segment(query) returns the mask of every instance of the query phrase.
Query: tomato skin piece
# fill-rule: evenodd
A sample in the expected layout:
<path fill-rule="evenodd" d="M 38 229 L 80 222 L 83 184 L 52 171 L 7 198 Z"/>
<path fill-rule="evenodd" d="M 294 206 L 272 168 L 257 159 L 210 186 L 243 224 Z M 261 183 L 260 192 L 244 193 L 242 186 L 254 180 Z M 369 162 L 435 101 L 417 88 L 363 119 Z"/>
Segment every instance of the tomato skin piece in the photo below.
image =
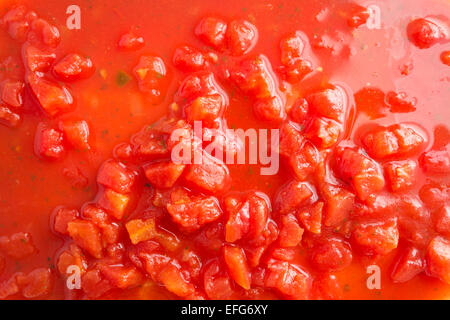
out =
<path fill-rule="evenodd" d="M 394 283 L 403 283 L 408 281 L 412 279 L 423 271 L 425 270 L 425 262 L 420 251 L 414 247 L 408 247 L 397 259 L 397 261 L 393 268 L 391 275 L 391 278 Z"/>
<path fill-rule="evenodd" d="M 312 265 L 319 270 L 323 272 L 326 272 L 342 270 L 350 265 L 352 261 L 352 253 L 350 245 L 346 242 L 339 239 L 326 239 L 314 245 L 312 249 L 309 250 L 309 259 Z"/>
<path fill-rule="evenodd" d="M 22 56 L 24 64 L 26 69 L 32 72 L 45 72 L 49 71 L 51 66 L 56 59 L 56 54 L 48 51 L 26 43 L 22 48 Z"/>
<path fill-rule="evenodd" d="M 8 107 L 2 104 L 0 104 L 0 124 L 4 125 L 11 128 L 15 128 L 18 127 L 21 121 L 21 116 L 18 114 L 14 112 Z"/>
<path fill-rule="evenodd" d="M 432 276 L 436 277 L 445 282 L 450 284 L 450 242 L 444 238 L 440 237 L 434 237 L 431 241 L 428 246 L 426 254 L 427 273 Z"/>
<path fill-rule="evenodd" d="M 89 143 L 89 139 L 90 133 L 89 126 L 87 122 L 83 120 L 64 120 L 59 122 L 59 129 L 63 132 L 66 139 L 72 146 L 81 150 L 90 150 L 91 148 Z"/>
<path fill-rule="evenodd" d="M 140 49 L 144 47 L 145 43 L 144 38 L 135 34 L 134 32 L 130 32 L 123 34 L 120 38 L 118 43 L 118 47 L 123 50 L 130 51 L 135 51 Z"/>
<path fill-rule="evenodd" d="M 244 251 L 240 248 L 227 245 L 224 248 L 224 259 L 229 271 L 231 276 L 236 283 L 246 290 L 249 290 L 251 286 L 251 277 L 246 258 Z"/>
<path fill-rule="evenodd" d="M 230 51 L 231 55 L 238 56 L 244 55 L 250 51 L 255 45 L 257 41 L 258 35 L 257 29 L 254 25 L 247 21 L 243 20 L 232 20 L 228 25 L 226 32 L 226 36 L 227 46 Z"/>
<path fill-rule="evenodd" d="M 399 239 L 399 231 L 397 225 L 397 220 L 389 220 L 391 221 L 372 223 L 362 223 L 356 226 L 352 234 L 353 243 L 361 249 L 365 254 L 372 255 L 374 254 L 385 255 L 397 248 Z"/>
<path fill-rule="evenodd" d="M 53 74 L 59 79 L 63 81 L 73 81 L 90 77 L 94 72 L 95 68 L 90 58 L 84 57 L 78 54 L 68 54 L 53 67 Z"/>
<path fill-rule="evenodd" d="M 12 236 L 0 236 L 0 251 L 16 259 L 21 259 L 29 256 L 37 252 L 37 248 L 34 246 L 32 237 L 30 233 L 19 232 L 11 235 Z"/>
<path fill-rule="evenodd" d="M 416 46 L 421 49 L 430 48 L 430 47 L 447 39 L 447 31 L 442 27 L 429 19 L 422 18 L 418 18 L 410 22 L 407 27 L 407 34 L 410 41 Z"/>
<path fill-rule="evenodd" d="M 219 50 L 223 50 L 225 45 L 225 36 L 227 28 L 227 23 L 219 18 L 211 17 L 206 17 L 199 22 L 194 31 L 196 36 L 202 41 L 206 44 L 214 48 Z"/>
<path fill-rule="evenodd" d="M 146 177 L 150 183 L 158 188 L 171 188 L 182 174 L 184 170 L 185 166 L 184 164 L 176 164 L 170 161 L 160 162 L 146 164 L 143 166 L 144 172 Z"/>
<path fill-rule="evenodd" d="M 59 160 L 64 156 L 65 152 L 64 140 L 63 133 L 58 130 L 50 128 L 45 127 L 45 125 L 41 123 L 38 126 L 35 136 L 35 143 L 34 145 L 35 153 L 39 156 L 49 160 Z"/>
<path fill-rule="evenodd" d="M 86 250 L 90 254 L 94 257 L 99 259 L 103 257 L 103 249 L 101 241 L 100 233 L 97 227 L 91 222 L 79 219 L 74 220 L 70 222 L 69 221 L 67 229 L 70 236 L 78 246 Z"/>
<path fill-rule="evenodd" d="M 23 97 L 24 83 L 21 81 L 4 80 L 0 85 L 1 99 L 6 105 L 14 108 L 18 108 L 22 107 L 23 103 Z"/>

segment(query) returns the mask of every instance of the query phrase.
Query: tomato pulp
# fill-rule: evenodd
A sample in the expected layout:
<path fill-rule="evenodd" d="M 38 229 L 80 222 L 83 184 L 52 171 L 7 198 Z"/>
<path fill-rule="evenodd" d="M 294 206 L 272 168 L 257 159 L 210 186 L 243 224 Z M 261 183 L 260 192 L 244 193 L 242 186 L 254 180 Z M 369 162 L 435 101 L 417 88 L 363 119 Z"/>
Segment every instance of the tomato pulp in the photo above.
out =
<path fill-rule="evenodd" d="M 5 1 L 0 5 L 1 26 L 0 39 L 0 138 L 1 161 L 0 212 L 0 298 L 5 299 L 35 298 L 176 299 L 263 299 L 445 299 L 450 291 L 450 181 L 448 85 L 450 80 L 448 56 L 450 2 L 442 0 L 424 1 L 273 1 L 268 5 L 255 1 L 191 1 L 188 7 L 183 1 L 78 1 L 81 15 L 81 30 L 67 28 L 69 0 Z M 225 165 L 190 138 L 194 121 L 200 121 L 206 130 L 233 128 L 279 129 L 280 171 L 275 175 L 260 175 L 261 164 Z M 205 156 L 203 165 L 173 163 L 169 152 L 182 143 Z M 79 269 L 81 289 L 66 286 L 73 266 Z M 229 146 L 231 138 L 224 134 L 215 142 Z M 380 272 L 379 286 L 371 282 L 373 271 Z M 174 138 L 176 129 L 188 133 L 184 139 Z"/>

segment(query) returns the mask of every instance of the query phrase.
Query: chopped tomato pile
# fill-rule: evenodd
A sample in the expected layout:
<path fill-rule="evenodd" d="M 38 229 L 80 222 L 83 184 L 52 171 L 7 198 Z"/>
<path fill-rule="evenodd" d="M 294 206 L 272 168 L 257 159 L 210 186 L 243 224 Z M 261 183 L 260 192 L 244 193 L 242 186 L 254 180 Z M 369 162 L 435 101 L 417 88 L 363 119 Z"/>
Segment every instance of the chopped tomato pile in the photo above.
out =
<path fill-rule="evenodd" d="M 42 170 L 55 170 L 75 190 L 88 190 L 79 201 L 70 201 L 71 194 L 52 186 L 51 180 L 40 183 L 43 189 L 53 190 L 60 204 L 44 217 L 50 239 L 29 231 L 27 218 L 18 219 L 16 233 L 0 224 L 0 298 L 157 298 L 155 283 L 165 298 L 205 299 L 339 299 L 347 297 L 359 271 L 361 286 L 365 286 L 367 266 L 382 265 L 383 285 L 394 290 L 410 283 L 430 292 L 437 286 L 448 294 L 450 290 L 450 144 L 449 113 L 432 107 L 437 97 L 424 102 L 420 86 L 416 84 L 417 93 L 399 86 L 379 88 L 362 78 L 363 85 L 355 88 L 355 82 L 326 75 L 326 65 L 343 64 L 342 60 L 358 57 L 360 64 L 373 64 L 373 57 L 351 47 L 370 31 L 372 9 L 351 2 L 338 0 L 335 5 L 316 10 L 318 4 L 302 6 L 316 12 L 314 24 L 335 24 L 335 31 L 325 27 L 314 34 L 291 25 L 276 40 L 269 38 L 276 54 L 265 54 L 267 25 L 250 15 L 230 14 L 231 19 L 214 15 L 200 16 L 189 28 L 189 41 L 178 42 L 173 51 L 158 54 L 142 28 L 133 25 L 126 31 L 108 38 L 109 44 L 99 60 L 86 54 L 95 43 L 86 44 L 78 51 L 64 43 L 66 28 L 20 4 L 8 9 L 1 17 L 2 30 L 20 55 L 0 60 L 0 124 L 7 128 L 1 139 L 23 129 L 32 138 L 31 147 Z M 132 87 L 133 94 L 125 97 L 150 108 L 129 110 L 148 122 L 139 130 L 114 145 L 112 157 L 97 144 L 109 131 L 95 131 L 91 114 L 112 114 L 117 94 L 100 107 L 94 98 L 84 99 L 83 91 L 103 91 L 110 76 L 104 63 L 110 54 L 138 57 L 117 73 L 113 92 Z M 428 51 L 433 53 L 434 64 L 448 76 L 434 82 L 449 82 L 450 22 L 444 15 L 411 16 L 398 37 L 421 60 Z M 248 127 L 279 129 L 279 142 L 275 151 L 281 163 L 275 176 L 258 176 L 255 167 L 229 163 L 212 152 L 212 145 L 225 150 L 226 159 L 235 158 L 246 143 L 233 133 L 236 123 Z M 201 157 L 200 163 L 174 161 L 173 154 L 180 149 L 192 158 Z M 417 70 L 403 61 L 395 72 L 403 79 Z M 432 124 L 413 115 L 428 108 Z M 208 141 L 199 140 L 196 126 L 200 123 L 203 136 L 214 137 Z M 20 261 L 33 261 L 32 268 L 16 269 Z M 15 214 L 2 202 L 0 210 L 11 216 Z M 39 245 L 57 239 L 48 251 Z M 368 298 L 360 289 L 353 297 Z M 435 90 L 448 103 L 448 94 Z M 401 293 L 381 297 L 402 298 Z M 119 124 L 122 131 L 127 125 L 125 119 Z M 416 60 L 418 72 L 426 72 Z M 84 165 L 74 165 L 79 156 Z M 102 94 L 95 99 L 110 99 Z"/>

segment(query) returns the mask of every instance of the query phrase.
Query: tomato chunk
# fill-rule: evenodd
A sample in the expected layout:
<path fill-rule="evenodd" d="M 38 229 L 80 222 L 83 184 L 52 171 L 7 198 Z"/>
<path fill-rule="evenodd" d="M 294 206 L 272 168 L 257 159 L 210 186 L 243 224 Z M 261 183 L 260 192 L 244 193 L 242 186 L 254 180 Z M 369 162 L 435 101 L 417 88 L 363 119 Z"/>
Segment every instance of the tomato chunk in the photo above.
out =
<path fill-rule="evenodd" d="M 322 222 L 322 218 L 324 203 L 320 201 L 310 206 L 303 208 L 298 211 L 297 216 L 299 220 L 305 228 L 307 230 L 313 233 L 317 234 L 321 234 Z"/>
<path fill-rule="evenodd" d="M 446 204 L 450 199 L 450 186 L 445 184 L 436 183 L 432 182 L 425 185 L 419 190 L 419 195 L 421 199 L 429 208 L 434 209 L 438 209 Z"/>
<path fill-rule="evenodd" d="M 343 188 L 329 184 L 324 184 L 321 190 L 323 196 L 325 200 L 326 207 L 324 213 L 324 224 L 327 226 L 336 227 L 342 224 L 348 219 L 350 214 L 353 209 L 355 199 L 355 195 L 349 191 Z"/>
<path fill-rule="evenodd" d="M 159 281 L 165 286 L 167 290 L 181 297 L 186 297 L 194 293 L 195 289 L 193 285 L 185 279 L 182 272 L 179 267 L 174 264 L 169 264 L 159 273 L 158 277 Z"/>
<path fill-rule="evenodd" d="M 407 160 L 402 162 L 392 162 L 386 163 L 384 167 L 389 185 L 391 190 L 395 192 L 407 190 L 408 188 L 412 187 L 415 181 L 416 162 L 411 160 Z"/>
<path fill-rule="evenodd" d="M 103 277 L 104 277 L 114 286 L 121 289 L 133 288 L 141 284 L 144 279 L 142 273 L 137 270 L 134 266 L 127 267 L 119 265 L 113 265 L 109 266 L 100 266 L 100 271 Z"/>
<path fill-rule="evenodd" d="M 429 244 L 426 252 L 427 272 L 429 275 L 436 277 L 445 282 L 450 284 L 450 242 L 442 237 L 435 237 Z"/>
<path fill-rule="evenodd" d="M 157 98 L 158 98 L 164 95 L 165 89 L 164 83 L 163 81 L 166 76 L 167 71 L 165 65 L 163 61 L 160 57 L 152 56 L 141 56 L 138 64 L 133 70 L 134 75 L 138 82 L 139 88 L 142 92 L 147 93 Z"/>
<path fill-rule="evenodd" d="M 310 185 L 304 182 L 292 181 L 280 189 L 276 197 L 274 206 L 275 210 L 281 214 L 284 214 L 295 211 L 300 205 L 307 203 L 307 200 L 313 199 L 315 196 L 314 192 Z"/>
<path fill-rule="evenodd" d="M 400 255 L 395 265 L 391 274 L 392 280 L 396 283 L 401 283 L 406 282 L 410 280 L 420 273 L 425 270 L 425 262 L 420 251 L 414 247 L 409 247 Z"/>
<path fill-rule="evenodd" d="M 188 72 L 200 71 L 208 67 L 211 61 L 212 56 L 206 54 L 197 49 L 190 46 L 181 46 L 183 47 L 178 47 L 175 51 L 173 58 L 173 62 L 176 67 L 183 71 Z"/>
<path fill-rule="evenodd" d="M 450 235 L 450 206 L 446 205 L 438 209 L 434 214 L 434 218 L 435 230 L 440 233 L 444 235 Z"/>
<path fill-rule="evenodd" d="M 10 236 L 0 236 L 0 251 L 12 257 L 17 259 L 21 259 L 34 254 L 37 250 L 33 243 L 32 237 L 30 233 L 19 232 L 14 234 Z"/>
<path fill-rule="evenodd" d="M 438 150 L 431 150 L 425 153 L 420 157 L 419 161 L 421 166 L 426 173 L 433 174 L 446 174 L 450 173 L 450 145 L 447 146 Z"/>
<path fill-rule="evenodd" d="M 341 270 L 345 268 L 351 264 L 352 258 L 352 252 L 349 244 L 346 242 L 339 239 L 327 239 L 314 245 L 310 252 L 309 259 L 312 265 L 316 268 L 322 271 L 328 271 L 326 272 Z"/>
<path fill-rule="evenodd" d="M 38 125 L 35 137 L 35 151 L 37 155 L 46 159 L 53 160 L 57 160 L 62 158 L 65 153 L 64 140 L 63 133 L 58 130 L 50 128 L 46 128 L 42 123 Z"/>
<path fill-rule="evenodd" d="M 23 104 L 23 97 L 24 83 L 21 81 L 17 81 L 7 80 L 0 83 L 1 100 L 10 107 L 17 108 L 21 107 Z"/>
<path fill-rule="evenodd" d="M 203 282 L 206 294 L 211 299 L 230 299 L 234 292 L 232 286 L 231 279 L 221 270 L 221 266 L 217 260 L 215 260 L 208 265 L 207 265 L 204 273 L 204 277 Z"/>
<path fill-rule="evenodd" d="M 39 102 L 43 110 L 50 116 L 54 116 L 59 113 L 66 112 L 71 110 L 74 102 L 72 97 L 67 88 L 47 79 L 40 77 L 35 74 L 30 74 L 28 77 L 28 82 L 35 96 Z"/>
<path fill-rule="evenodd" d="M 100 192 L 97 201 L 99 205 L 103 208 L 112 216 L 118 220 L 121 220 L 124 216 L 129 203 L 131 199 L 129 195 L 124 194 L 116 192 L 112 189 L 106 188 Z"/>
<path fill-rule="evenodd" d="M 407 32 L 409 40 L 416 46 L 421 49 L 428 48 L 436 44 L 446 40 L 448 31 L 436 21 L 434 19 L 426 18 L 419 18 L 410 22 L 407 27 Z"/>
<path fill-rule="evenodd" d="M 388 92 L 386 96 L 386 101 L 387 103 L 390 107 L 391 112 L 396 113 L 400 113 L 411 112 L 416 110 L 417 99 L 413 97 L 408 97 L 408 95 L 404 92 L 398 92 L 400 93 L 392 92 Z"/>
<path fill-rule="evenodd" d="M 91 148 L 89 143 L 89 139 L 90 133 L 89 126 L 87 122 L 83 120 L 64 120 L 59 122 L 59 129 L 63 132 L 66 139 L 72 146 L 81 150 L 90 150 Z"/>
<path fill-rule="evenodd" d="M 304 230 L 300 227 L 298 222 L 296 218 L 293 214 L 288 214 L 281 217 L 281 228 L 279 236 L 280 246 L 283 247 L 296 247 L 301 241 Z"/>
<path fill-rule="evenodd" d="M 307 129 L 306 128 L 305 136 L 311 140 L 318 148 L 323 149 L 329 148 L 335 145 L 338 141 L 341 135 L 343 130 L 342 126 L 338 123 L 332 120 L 320 117 L 315 117 L 311 122 Z"/>
<path fill-rule="evenodd" d="M 267 270 L 268 271 L 265 280 L 265 285 L 269 287 L 275 288 L 288 298 L 300 300 L 308 299 L 310 292 L 311 284 L 312 280 L 310 275 L 299 266 L 292 263 L 273 260 L 268 263 Z"/>
<path fill-rule="evenodd" d="M 57 78 L 63 81 L 73 81 L 90 77 L 94 71 L 94 67 L 92 62 L 90 58 L 82 56 L 79 54 L 68 54 L 53 67 L 53 72 Z"/>
<path fill-rule="evenodd" d="M 24 297 L 29 299 L 34 298 L 41 297 L 47 295 L 51 292 L 53 285 L 53 278 L 51 270 L 47 268 L 38 268 L 26 275 L 17 275 L 17 285 L 21 288 L 21 292 Z"/>
<path fill-rule="evenodd" d="M 58 29 L 56 26 L 52 25 L 45 20 L 40 18 L 36 18 L 31 25 L 31 30 L 28 36 L 28 40 L 35 44 L 42 45 L 46 46 L 53 49 L 57 47 L 61 40 L 60 34 Z"/>
<path fill-rule="evenodd" d="M 229 271 L 231 276 L 236 283 L 246 290 L 249 290 L 251 285 L 251 277 L 246 258 L 244 251 L 240 248 L 227 245 L 224 248 L 224 259 Z"/>
<path fill-rule="evenodd" d="M 185 165 L 183 164 L 176 164 L 170 161 L 165 162 L 160 162 L 145 164 L 143 167 L 145 175 L 149 182 L 158 188 L 171 188 L 175 183 L 184 171 Z"/>
<path fill-rule="evenodd" d="M 123 34 L 120 38 L 118 44 L 118 46 L 120 49 L 132 51 L 141 49 L 145 44 L 144 38 L 135 34 L 134 32 L 130 32 Z"/>
<path fill-rule="evenodd" d="M 225 35 L 227 28 L 227 23 L 219 18 L 211 17 L 206 17 L 199 22 L 195 29 L 195 35 L 202 41 L 206 44 L 216 49 L 224 49 Z"/>
<path fill-rule="evenodd" d="M 193 199 L 185 201 L 180 201 L 167 204 L 167 210 L 174 221 L 187 231 L 192 231 L 197 230 L 205 224 L 215 221 L 222 215 L 222 211 L 218 205 L 217 200 L 213 197 L 201 197 L 203 198 Z"/>
<path fill-rule="evenodd" d="M 258 34 L 257 30 L 255 26 L 249 22 L 244 20 L 234 20 L 230 22 L 226 31 L 226 35 L 227 45 L 229 49 L 231 54 L 235 56 L 239 56 L 248 53 L 255 45 L 257 40 Z"/>
<path fill-rule="evenodd" d="M 20 115 L 14 112 L 8 107 L 2 104 L 0 104 L 0 124 L 13 128 L 17 127 L 20 123 L 21 119 Z"/>
<path fill-rule="evenodd" d="M 70 236 L 78 246 L 84 249 L 95 258 L 103 258 L 103 249 L 101 241 L 100 233 L 98 229 L 92 222 L 86 221 L 80 219 L 76 219 L 68 223 L 67 230 Z"/>
<path fill-rule="evenodd" d="M 106 187 L 110 188 L 119 193 L 130 193 L 135 182 L 136 176 L 134 172 L 129 169 L 122 163 L 118 161 L 114 160 L 106 160 L 103 164 L 99 170 L 97 176 L 97 182 L 102 185 Z"/>
<path fill-rule="evenodd" d="M 342 122 L 346 111 L 346 104 L 345 97 L 343 91 L 339 88 L 335 87 L 322 90 L 311 94 L 307 96 L 307 100 L 310 106 L 312 111 L 316 113 L 319 116 L 326 117 L 337 121 Z"/>
<path fill-rule="evenodd" d="M 391 221 L 371 223 L 362 223 L 356 226 L 354 232 L 353 230 L 352 238 L 355 244 L 362 249 L 363 252 L 367 254 L 377 254 L 384 255 L 397 248 L 399 239 L 399 232 L 396 219 Z"/>
<path fill-rule="evenodd" d="M 77 211 L 79 210 L 62 207 L 57 209 L 54 213 L 54 222 L 53 229 L 57 232 L 61 234 L 67 235 L 68 233 L 67 227 L 69 222 L 73 221 L 79 217 L 79 212 Z"/>
<path fill-rule="evenodd" d="M 56 58 L 56 54 L 52 52 L 46 51 L 32 45 L 25 44 L 22 49 L 22 55 L 25 67 L 32 72 L 47 72 L 50 68 Z"/>

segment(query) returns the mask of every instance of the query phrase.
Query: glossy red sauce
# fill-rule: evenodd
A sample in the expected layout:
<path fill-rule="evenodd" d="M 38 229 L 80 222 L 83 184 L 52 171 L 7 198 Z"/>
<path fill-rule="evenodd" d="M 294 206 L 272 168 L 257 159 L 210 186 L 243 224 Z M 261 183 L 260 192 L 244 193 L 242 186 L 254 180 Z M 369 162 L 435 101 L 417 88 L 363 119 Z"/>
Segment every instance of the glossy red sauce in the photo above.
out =
<path fill-rule="evenodd" d="M 358 2 L 362 7 L 343 1 L 273 1 L 268 5 L 257 1 L 191 1 L 188 6 L 182 1 L 77 1 L 81 9 L 81 30 L 68 30 L 66 9 L 72 1 L 19 1 L 59 29 L 61 43 L 51 50 L 58 62 L 71 53 L 92 61 L 93 68 L 85 60 L 82 72 L 69 79 L 63 62 L 48 77 L 64 84 L 75 103 L 59 114 L 44 114 L 36 101 L 37 89 L 44 87 L 22 63 L 20 41 L 12 40 L 4 25 L 0 34 L 0 62 L 10 61 L 0 72 L 0 79 L 26 79 L 21 118 L 16 128 L 0 125 L 0 284 L 0 298 L 109 298 L 160 299 L 183 298 L 444 299 L 450 293 L 449 194 L 449 102 L 448 27 L 434 30 L 431 39 L 424 34 L 423 25 L 411 26 L 412 19 L 433 17 L 448 24 L 450 2 L 443 0 L 386 1 Z M 182 108 L 186 100 L 180 99 L 180 83 L 202 68 L 213 73 L 229 103 L 223 115 L 229 128 L 284 128 L 308 139 L 322 154 L 312 170 L 293 173 L 288 160 L 299 146 L 288 141 L 277 176 L 259 176 L 259 165 L 228 165 L 231 181 L 227 190 L 206 189 L 197 183 L 197 172 L 175 183 L 191 192 L 189 202 L 215 196 L 219 202 L 219 219 L 209 212 L 208 222 L 180 226 L 178 202 L 172 199 L 169 206 L 155 207 L 154 192 L 171 193 L 154 186 L 165 183 L 170 175 L 159 177 L 159 170 L 147 181 L 150 174 L 142 164 L 152 162 L 154 158 L 143 161 L 134 155 L 125 160 L 125 166 L 139 173 L 130 190 L 125 184 L 110 186 L 110 180 L 97 178 L 99 170 L 118 144 L 128 143 L 134 134 L 166 115 L 184 119 L 185 115 L 173 111 L 174 100 Z M 219 249 L 212 251 L 214 245 L 198 240 L 204 230 L 226 224 L 235 210 L 225 208 L 230 196 L 236 196 L 240 206 L 251 198 L 261 205 L 269 201 L 272 209 L 265 208 L 276 227 L 276 239 L 266 247 L 261 261 L 252 267 L 246 242 L 261 220 L 252 220 L 249 230 L 219 230 Z M 110 213 L 108 219 L 121 230 L 119 240 L 111 240 L 110 247 L 93 248 L 79 230 L 99 227 L 81 218 L 69 224 L 69 237 L 55 227 L 55 214 L 59 206 L 79 210 L 94 200 Z M 244 50 L 231 40 L 225 46 L 219 41 L 216 50 L 195 34 L 200 21 L 207 16 L 222 19 L 230 30 L 234 21 L 244 21 L 258 36 Z M 68 291 L 65 275 L 60 273 L 61 256 L 74 242 L 83 249 L 87 264 L 82 290 Z M 246 90 L 242 62 L 263 53 L 273 70 L 268 77 L 278 85 L 268 96 L 258 85 Z M 295 58 L 282 56 L 279 42 L 298 31 L 306 46 L 300 60 L 311 62 L 311 71 L 297 79 L 288 73 Z M 307 100 L 310 112 L 270 110 L 270 116 L 284 121 L 265 121 L 263 105 L 259 110 L 256 103 L 281 96 L 283 107 L 297 107 L 299 97 Z M 320 103 L 325 88 L 343 93 L 346 107 L 334 114 Z M 381 29 L 350 25 L 363 19 L 367 5 L 376 3 L 381 13 Z M 150 61 L 159 70 L 151 84 L 138 82 L 140 68 L 149 64 L 141 56 L 159 57 L 162 61 Z M 331 120 L 340 131 L 337 140 L 325 141 L 315 131 L 321 122 Z M 130 242 L 132 231 L 148 226 L 155 215 L 158 227 L 167 231 Z M 381 270 L 381 290 L 367 288 L 367 266 L 376 264 Z M 108 197 L 130 193 L 130 202 L 125 213 L 112 209 Z M 66 145 L 72 128 L 89 128 L 88 145 L 81 134 L 74 134 L 76 147 Z M 64 138 L 65 151 L 47 149 L 42 142 L 49 134 L 54 142 Z M 208 52 L 191 66 L 185 45 Z M 147 255 L 156 252 L 173 261 L 167 265 L 151 264 Z M 201 268 L 190 265 L 182 259 L 193 252 L 199 257 Z M 308 186 L 295 180 L 306 181 L 315 191 L 304 203 L 299 198 Z M 347 212 L 348 217 L 330 217 L 328 202 L 338 207 L 334 213 Z M 3 1 L 0 7 L 2 17 L 17 1 Z M 294 184 L 302 191 L 290 198 L 284 192 Z M 362 175 L 369 186 L 365 190 L 352 178 Z M 326 183 L 340 187 L 338 195 L 326 191 Z M 113 250 L 118 242 L 124 246 L 123 259 Z M 33 247 L 28 247 L 22 231 L 31 235 Z M 357 197 L 350 210 L 345 208 L 346 199 Z M 119 192 L 106 194 L 97 183 Z M 392 180 L 406 171 L 406 181 Z M 303 126 L 289 127 L 286 119 Z M 293 282 L 285 280 L 287 274 L 295 275 Z M 400 142 L 405 135 L 415 141 Z M 149 249 L 154 243 L 163 248 Z M 59 158 L 50 162 L 47 156 Z M 67 103 L 67 96 L 58 95 Z"/>

